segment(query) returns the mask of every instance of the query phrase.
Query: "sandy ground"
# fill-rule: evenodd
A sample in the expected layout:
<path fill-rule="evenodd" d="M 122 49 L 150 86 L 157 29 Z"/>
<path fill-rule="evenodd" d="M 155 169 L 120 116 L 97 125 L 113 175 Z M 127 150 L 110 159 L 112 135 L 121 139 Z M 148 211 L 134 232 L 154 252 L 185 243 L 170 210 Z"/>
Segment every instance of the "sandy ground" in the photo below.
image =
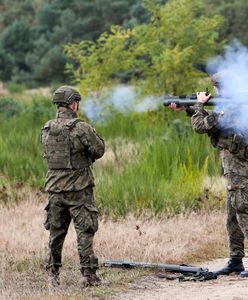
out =
<path fill-rule="evenodd" d="M 152 300 L 184 300 L 188 299 L 195 300 L 210 300 L 214 299 L 225 300 L 248 300 L 248 279 L 241 278 L 237 275 L 231 275 L 229 276 L 219 276 L 218 279 L 202 282 L 178 282 L 178 280 L 172 280 L 174 281 L 159 278 L 155 276 L 144 277 L 141 281 L 130 284 L 130 288 L 126 293 L 114 295 L 113 299 L 124 300 L 145 300 L 143 299 Z M 225 264 L 226 259 L 217 259 L 200 265 L 208 267 L 210 271 L 217 269 Z M 248 268 L 248 259 L 245 259 L 244 262 L 246 267 Z"/>

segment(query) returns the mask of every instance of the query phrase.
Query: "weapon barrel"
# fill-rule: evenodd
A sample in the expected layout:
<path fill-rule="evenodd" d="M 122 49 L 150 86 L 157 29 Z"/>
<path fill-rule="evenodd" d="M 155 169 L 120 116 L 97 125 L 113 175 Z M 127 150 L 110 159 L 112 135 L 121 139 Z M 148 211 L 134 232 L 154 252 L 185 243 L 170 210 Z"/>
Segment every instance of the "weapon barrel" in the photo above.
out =
<path fill-rule="evenodd" d="M 190 97 L 184 99 L 180 99 L 177 97 L 174 97 L 170 98 L 165 98 L 164 102 L 163 103 L 164 106 L 169 106 L 173 103 L 175 103 L 178 107 L 185 106 L 183 107 L 195 106 L 193 105 L 197 104 L 197 99 L 190 99 Z M 230 103 L 231 102 L 222 98 L 211 98 L 206 104 L 205 102 L 205 106 L 221 106 L 226 105 Z"/>
<path fill-rule="evenodd" d="M 169 272 L 182 273 L 186 274 L 187 273 L 192 273 L 207 272 L 208 270 L 209 269 L 204 269 L 200 267 L 195 267 L 184 265 L 161 264 L 153 263 L 136 262 L 112 260 L 105 260 L 103 264 L 104 264 L 105 267 L 128 268 L 126 269 L 133 268 L 143 268 L 156 269 L 160 269 Z"/>

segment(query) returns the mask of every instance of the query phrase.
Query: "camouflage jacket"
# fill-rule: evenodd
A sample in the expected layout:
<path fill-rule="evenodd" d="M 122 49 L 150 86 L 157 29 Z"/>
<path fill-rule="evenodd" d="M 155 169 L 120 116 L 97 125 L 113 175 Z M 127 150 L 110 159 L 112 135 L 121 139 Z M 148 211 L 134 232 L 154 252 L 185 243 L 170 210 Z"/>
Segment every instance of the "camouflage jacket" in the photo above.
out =
<path fill-rule="evenodd" d="M 234 130 L 232 129 L 234 120 L 238 118 L 234 115 L 235 111 L 227 108 L 226 115 L 227 116 L 225 122 L 222 122 L 220 114 L 213 111 L 208 111 L 204 109 L 203 104 L 199 103 L 194 107 L 195 111 L 196 112 L 192 115 L 191 120 L 193 129 L 198 133 L 202 134 L 205 133 L 210 137 L 212 145 L 220 149 L 220 155 L 222 160 L 222 164 L 224 171 L 224 175 L 234 174 L 235 175 L 248 177 L 248 150 L 246 142 L 244 141 L 244 137 L 240 134 L 236 134 Z"/>
<path fill-rule="evenodd" d="M 94 177 L 92 171 L 92 165 L 95 160 L 103 156 L 105 149 L 104 141 L 89 124 L 78 119 L 76 123 L 70 132 L 70 146 L 71 152 L 75 149 L 80 153 L 83 160 L 84 158 L 86 162 L 84 167 L 63 169 L 48 169 L 45 182 L 45 190 L 49 192 L 56 192 L 56 193 L 68 191 L 79 191 L 88 186 L 94 186 Z M 75 118 L 73 112 L 69 109 L 62 107 L 60 107 L 57 113 L 56 119 L 48 121 L 41 130 L 41 142 L 44 147 L 46 138 L 49 132 L 50 124 L 55 121 L 63 126 Z"/>

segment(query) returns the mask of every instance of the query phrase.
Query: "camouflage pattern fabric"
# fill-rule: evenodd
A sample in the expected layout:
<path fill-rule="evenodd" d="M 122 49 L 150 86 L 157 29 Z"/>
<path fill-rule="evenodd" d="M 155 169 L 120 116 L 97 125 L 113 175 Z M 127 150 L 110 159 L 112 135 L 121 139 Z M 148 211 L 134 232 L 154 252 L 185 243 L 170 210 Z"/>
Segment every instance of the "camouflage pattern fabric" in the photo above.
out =
<path fill-rule="evenodd" d="M 198 133 L 204 133 L 208 134 L 213 144 L 220 149 L 220 154 L 224 171 L 224 175 L 227 179 L 228 183 L 227 188 L 227 226 L 229 246 L 230 257 L 244 257 L 244 238 L 248 239 L 248 161 L 244 156 L 242 152 L 244 148 L 242 142 L 240 147 L 236 147 L 236 151 L 231 152 L 233 148 L 234 133 L 230 133 L 229 128 L 223 128 L 223 126 L 219 126 L 219 118 L 217 113 L 204 110 L 203 105 L 199 102 L 195 108 L 196 113 L 191 118 L 193 129 Z M 229 130 L 230 134 L 226 134 Z"/>
<path fill-rule="evenodd" d="M 49 169 L 46 176 L 45 187 L 46 192 L 53 192 L 78 191 L 83 189 L 88 186 L 94 186 L 94 179 L 91 165 L 87 167 L 82 169 Z M 89 124 L 81 121 L 77 123 L 71 132 L 71 148 L 73 152 L 81 151 L 87 155 L 86 159 L 90 158 L 92 163 L 97 159 L 101 157 L 104 153 L 104 142 Z M 57 114 L 57 121 L 63 124 L 67 124 L 71 119 L 76 118 L 71 110 L 64 107 L 60 107 Z M 49 129 L 49 120 L 42 129 L 41 136 L 41 141 L 43 145 L 46 139 Z"/>
<path fill-rule="evenodd" d="M 227 225 L 228 237 L 230 253 L 230 257 L 239 257 L 241 258 L 245 256 L 244 249 L 244 238 L 248 239 L 248 178 L 242 176 L 238 176 L 232 173 L 226 176 L 228 180 L 227 191 Z"/>
<path fill-rule="evenodd" d="M 61 259 L 62 248 L 71 220 L 73 221 L 77 236 L 78 251 L 80 259 L 80 263 L 82 272 L 86 268 L 96 270 L 98 266 L 98 262 L 97 258 L 94 254 L 93 247 L 93 238 L 95 233 L 98 229 L 98 212 L 95 206 L 92 187 L 88 187 L 83 190 L 77 192 L 49 193 L 49 203 L 47 209 L 47 217 L 44 224 L 46 229 L 49 229 L 50 233 L 49 248 L 49 253 L 47 258 L 46 267 L 48 269 L 57 269 L 62 266 Z"/>
<path fill-rule="evenodd" d="M 49 252 L 46 263 L 46 269 L 57 270 L 61 265 L 61 258 L 62 248 L 71 220 L 73 220 L 77 236 L 78 251 L 82 273 L 89 272 L 92 270 L 93 274 L 98 266 L 98 260 L 93 251 L 93 237 L 98 228 L 98 213 L 95 206 L 93 193 L 94 181 L 92 170 L 92 164 L 104 154 L 105 147 L 102 139 L 88 123 L 79 120 L 70 131 L 70 152 L 72 164 L 72 168 L 62 169 L 49 169 L 46 176 L 45 188 L 49 195 L 49 202 L 45 209 L 46 215 L 44 225 L 46 229 L 50 231 L 49 248 Z M 65 107 L 58 108 L 57 118 L 51 122 L 57 122 L 62 126 L 67 124 L 76 117 L 72 110 Z M 48 121 L 42 129 L 41 136 L 41 141 L 44 147 L 49 132 L 51 121 Z M 83 159 L 87 162 L 86 167 L 80 168 L 83 164 L 79 162 L 78 166 L 73 165 L 79 158 Z"/>

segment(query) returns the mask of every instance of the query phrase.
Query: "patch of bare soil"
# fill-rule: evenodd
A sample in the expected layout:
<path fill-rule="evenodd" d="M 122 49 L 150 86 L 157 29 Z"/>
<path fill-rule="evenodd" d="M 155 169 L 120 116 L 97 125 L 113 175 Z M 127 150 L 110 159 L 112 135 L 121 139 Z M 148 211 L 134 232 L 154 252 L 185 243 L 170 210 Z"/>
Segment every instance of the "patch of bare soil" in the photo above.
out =
<path fill-rule="evenodd" d="M 137 281 L 129 285 L 129 290 L 124 293 L 117 294 L 113 299 L 124 300 L 139 300 L 143 299 L 156 300 L 183 300 L 187 299 L 196 300 L 210 300 L 214 299 L 223 300 L 248 300 L 248 278 L 241 278 L 237 275 L 223 276 L 219 276 L 216 280 L 212 280 L 201 282 L 179 282 L 177 279 L 172 281 L 167 279 L 159 278 L 155 275 L 150 275 L 152 276 L 144 277 L 139 281 Z M 217 259 L 200 265 L 206 267 L 211 271 L 215 270 L 221 267 L 226 263 L 227 259 Z M 248 258 L 244 260 L 244 263 L 248 269 Z"/>

